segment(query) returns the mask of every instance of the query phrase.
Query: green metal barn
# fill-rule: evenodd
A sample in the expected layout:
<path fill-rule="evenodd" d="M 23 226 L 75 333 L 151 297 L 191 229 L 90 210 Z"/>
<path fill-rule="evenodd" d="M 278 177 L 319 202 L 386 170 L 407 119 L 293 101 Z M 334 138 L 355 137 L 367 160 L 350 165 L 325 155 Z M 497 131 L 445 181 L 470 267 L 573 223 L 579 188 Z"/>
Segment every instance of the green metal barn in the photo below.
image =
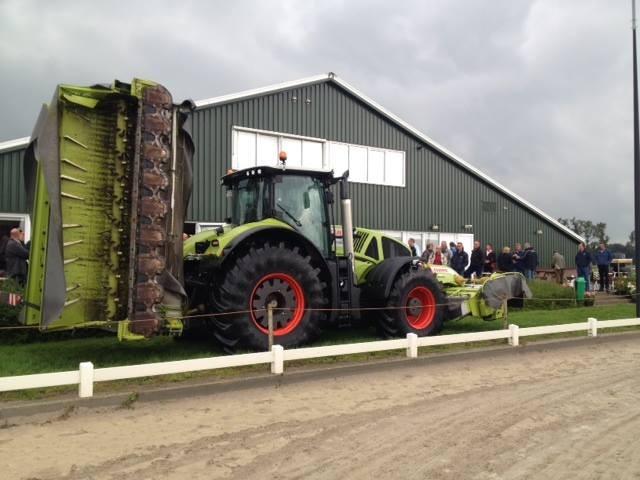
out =
<path fill-rule="evenodd" d="M 355 225 L 383 230 L 406 242 L 411 236 L 422 249 L 428 241 L 462 241 L 469 251 L 474 239 L 493 244 L 498 251 L 505 245 L 528 241 L 538 250 L 541 266 L 548 265 L 554 248 L 571 260 L 581 238 L 527 201 L 461 159 L 372 100 L 332 73 L 200 101 L 190 121 L 195 146 L 193 198 L 189 207 L 187 230 L 195 231 L 224 221 L 226 214 L 225 194 L 218 180 L 231 168 L 276 164 L 278 152 L 283 149 L 288 155 L 288 165 L 300 165 L 311 168 L 332 168 L 338 174 L 350 169 Z M 25 204 L 25 193 L 22 184 L 22 157 L 29 138 L 0 143 L 0 231 L 20 221 L 28 232 L 30 225 Z"/>

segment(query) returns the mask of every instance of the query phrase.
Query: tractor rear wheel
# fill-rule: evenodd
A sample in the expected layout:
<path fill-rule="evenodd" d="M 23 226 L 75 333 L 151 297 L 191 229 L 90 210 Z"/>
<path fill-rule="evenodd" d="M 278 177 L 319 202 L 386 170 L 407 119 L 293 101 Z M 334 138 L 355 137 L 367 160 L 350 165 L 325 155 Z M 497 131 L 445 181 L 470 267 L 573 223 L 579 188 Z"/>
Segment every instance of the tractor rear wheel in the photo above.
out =
<path fill-rule="evenodd" d="M 274 342 L 286 348 L 309 343 L 320 335 L 322 326 L 326 324 L 328 312 L 316 310 L 326 308 L 328 304 L 326 284 L 321 280 L 321 269 L 313 266 L 311 257 L 302 254 L 299 248 L 280 241 L 278 246 L 266 244 L 251 247 L 245 252 L 235 257 L 213 295 L 214 313 L 230 313 L 213 317 L 214 334 L 224 347 L 231 350 L 243 347 L 255 350 L 266 350 L 268 346 L 268 318 L 266 309 L 269 304 L 275 305 L 273 316 Z"/>
<path fill-rule="evenodd" d="M 377 316 L 378 325 L 383 335 L 390 337 L 406 336 L 407 333 L 414 333 L 420 336 L 424 336 L 436 334 L 442 329 L 444 318 L 445 298 L 438 283 L 432 276 L 425 272 L 408 271 L 400 274 L 394 283 L 386 303 L 387 310 L 381 310 Z"/>

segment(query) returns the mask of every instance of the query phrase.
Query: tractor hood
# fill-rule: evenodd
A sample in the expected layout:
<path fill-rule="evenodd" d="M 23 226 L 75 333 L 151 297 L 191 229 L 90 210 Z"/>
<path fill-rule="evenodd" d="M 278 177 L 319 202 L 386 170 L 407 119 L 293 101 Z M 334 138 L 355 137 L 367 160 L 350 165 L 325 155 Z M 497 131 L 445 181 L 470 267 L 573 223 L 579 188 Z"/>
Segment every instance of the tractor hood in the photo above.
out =
<path fill-rule="evenodd" d="M 184 242 L 183 248 L 184 254 L 186 260 L 193 259 L 203 256 L 215 256 L 220 257 L 224 256 L 226 250 L 232 247 L 235 241 L 244 238 L 255 231 L 274 228 L 293 230 L 291 226 L 282 221 L 273 218 L 269 218 L 256 222 L 249 223 L 238 226 L 227 225 L 211 230 L 206 230 L 192 236 Z"/>

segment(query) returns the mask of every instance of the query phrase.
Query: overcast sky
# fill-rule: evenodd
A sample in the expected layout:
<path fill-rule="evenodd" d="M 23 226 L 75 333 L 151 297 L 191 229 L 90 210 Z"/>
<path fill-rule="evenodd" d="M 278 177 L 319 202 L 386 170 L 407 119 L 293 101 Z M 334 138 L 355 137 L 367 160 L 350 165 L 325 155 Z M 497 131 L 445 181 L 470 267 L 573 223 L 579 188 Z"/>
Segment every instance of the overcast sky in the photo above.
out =
<path fill-rule="evenodd" d="M 0 0 L 0 106 L 0 141 L 29 135 L 41 103 L 49 100 L 57 83 L 94 84 L 141 77 L 160 81 L 178 98 L 201 99 L 332 71 L 401 118 L 554 217 L 576 217 L 606 222 L 612 240 L 625 241 L 633 227 L 632 72 L 630 0 L 571 1 L 463 0 L 371 1 L 189 1 L 121 2 Z"/>

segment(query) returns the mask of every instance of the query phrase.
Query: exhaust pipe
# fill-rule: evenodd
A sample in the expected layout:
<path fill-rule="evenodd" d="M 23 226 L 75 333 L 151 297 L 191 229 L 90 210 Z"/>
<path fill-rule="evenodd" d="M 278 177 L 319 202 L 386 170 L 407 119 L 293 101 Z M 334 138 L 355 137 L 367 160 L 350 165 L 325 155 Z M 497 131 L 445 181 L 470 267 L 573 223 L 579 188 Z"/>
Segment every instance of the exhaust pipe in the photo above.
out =
<path fill-rule="evenodd" d="M 355 266 L 353 234 L 353 227 L 352 212 L 348 181 L 349 171 L 347 170 L 340 179 L 340 194 L 341 206 L 342 222 L 343 238 L 344 252 L 350 262 L 353 275 L 354 283 L 357 282 Z"/>

